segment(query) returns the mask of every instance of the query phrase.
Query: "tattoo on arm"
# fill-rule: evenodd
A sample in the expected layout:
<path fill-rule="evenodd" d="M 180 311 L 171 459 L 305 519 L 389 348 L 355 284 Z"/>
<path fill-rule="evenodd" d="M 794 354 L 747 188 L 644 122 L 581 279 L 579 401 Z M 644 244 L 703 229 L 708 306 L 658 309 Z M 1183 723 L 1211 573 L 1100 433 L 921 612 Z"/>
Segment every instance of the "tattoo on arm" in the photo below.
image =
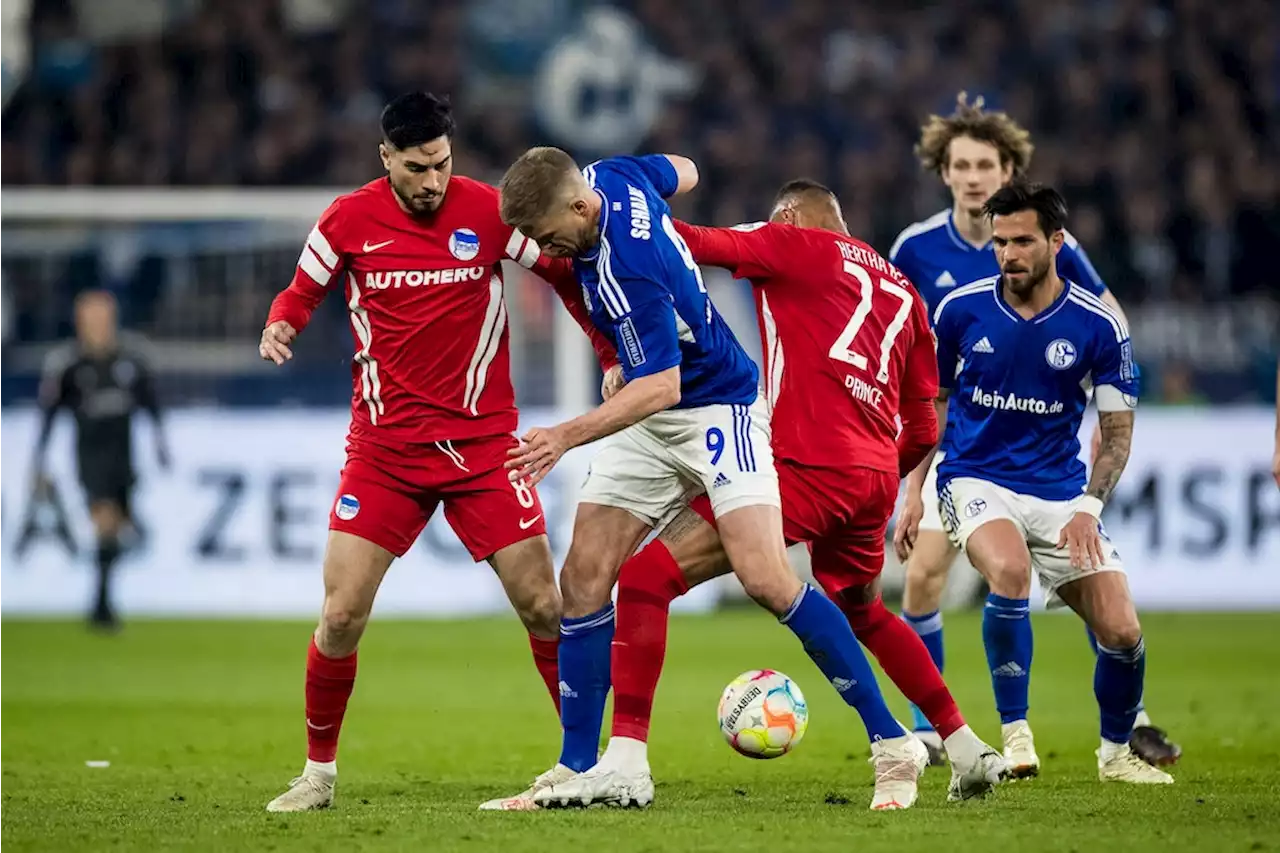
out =
<path fill-rule="evenodd" d="M 1086 494 L 1096 497 L 1105 502 L 1109 499 L 1120 478 L 1129 457 L 1134 424 L 1134 413 L 1130 411 L 1099 412 L 1099 427 L 1101 435 L 1101 444 L 1090 479 Z"/>

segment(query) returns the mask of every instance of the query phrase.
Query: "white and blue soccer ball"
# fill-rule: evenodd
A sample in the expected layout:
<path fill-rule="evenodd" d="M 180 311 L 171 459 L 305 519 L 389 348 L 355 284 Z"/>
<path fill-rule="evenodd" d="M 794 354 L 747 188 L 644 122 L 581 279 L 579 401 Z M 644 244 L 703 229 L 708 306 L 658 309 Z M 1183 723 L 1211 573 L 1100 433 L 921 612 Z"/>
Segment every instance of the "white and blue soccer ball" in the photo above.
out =
<path fill-rule="evenodd" d="M 802 740 L 808 724 L 808 710 L 803 694 L 795 683 L 783 673 L 771 670 L 753 670 L 744 673 L 732 681 L 724 690 L 718 707 L 718 717 L 721 733 L 734 750 L 747 757 L 761 759 L 776 758 L 794 749 Z"/>

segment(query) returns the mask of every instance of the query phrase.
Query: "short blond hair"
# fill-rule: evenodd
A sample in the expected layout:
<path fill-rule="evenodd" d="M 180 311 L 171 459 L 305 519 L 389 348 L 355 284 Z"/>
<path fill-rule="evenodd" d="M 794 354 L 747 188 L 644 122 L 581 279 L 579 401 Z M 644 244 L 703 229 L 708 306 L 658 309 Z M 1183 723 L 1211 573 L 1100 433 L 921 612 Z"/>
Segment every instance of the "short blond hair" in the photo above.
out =
<path fill-rule="evenodd" d="M 949 145 L 955 138 L 965 136 L 994 146 L 998 150 L 1002 166 L 1011 165 L 1015 179 L 1026 174 L 1034 149 L 1028 132 L 1003 111 L 986 111 L 981 95 L 969 104 L 966 92 L 959 92 L 955 110 L 948 116 L 931 115 L 921 129 L 920 141 L 913 150 L 924 169 L 940 174 L 949 165 Z"/>
<path fill-rule="evenodd" d="M 558 148 L 544 146 L 530 149 L 511 165 L 500 182 L 500 214 L 504 223 L 522 230 L 536 222 L 551 211 L 573 175 L 578 173 L 577 165 L 568 153 Z"/>

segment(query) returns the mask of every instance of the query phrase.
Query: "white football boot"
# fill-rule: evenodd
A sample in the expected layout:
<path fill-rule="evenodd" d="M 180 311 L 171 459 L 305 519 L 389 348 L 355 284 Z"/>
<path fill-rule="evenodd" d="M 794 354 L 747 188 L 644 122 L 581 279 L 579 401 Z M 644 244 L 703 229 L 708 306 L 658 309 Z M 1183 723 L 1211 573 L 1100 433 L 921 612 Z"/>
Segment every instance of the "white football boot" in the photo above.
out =
<path fill-rule="evenodd" d="M 1004 747 L 1004 756 L 1009 765 L 1008 776 L 1013 779 L 1023 779 L 1038 776 L 1040 769 L 1040 760 L 1035 750 L 1033 734 L 1026 720 L 1019 720 L 1012 723 L 1002 725 L 1002 736 Z"/>
<path fill-rule="evenodd" d="M 875 788 L 870 810 L 898 810 L 910 808 L 916 800 L 918 777 L 930 763 L 930 751 L 915 735 L 908 734 L 903 737 L 873 741 L 871 745 L 872 756 L 870 762 L 875 767 Z"/>
<path fill-rule="evenodd" d="M 291 781 L 288 789 L 267 804 L 266 808 L 267 812 L 298 812 L 325 809 L 332 805 L 336 778 L 314 773 L 304 773 Z"/>
<path fill-rule="evenodd" d="M 971 763 L 952 761 L 952 776 L 948 792 L 948 801 L 955 802 L 985 796 L 1001 781 L 1008 777 L 1009 765 L 1007 759 L 992 747 L 982 743 L 982 749 Z"/>
<path fill-rule="evenodd" d="M 577 775 L 575 771 L 565 765 L 557 763 L 554 767 L 536 777 L 528 789 L 514 796 L 490 800 L 480 805 L 478 810 L 523 811 L 538 810 L 540 807 L 534 798 L 537 793 L 558 783 L 562 783 Z"/>
<path fill-rule="evenodd" d="M 647 763 L 622 769 L 602 762 L 594 767 L 567 780 L 544 788 L 532 795 L 536 804 L 544 808 L 585 807 L 596 803 L 625 808 L 646 808 L 653 803 L 654 795 L 654 783 Z"/>
<path fill-rule="evenodd" d="M 1133 784 L 1174 784 L 1174 778 L 1168 773 L 1147 763 L 1130 748 L 1128 744 L 1108 744 L 1097 749 L 1099 779 L 1104 782 L 1121 782 Z"/>

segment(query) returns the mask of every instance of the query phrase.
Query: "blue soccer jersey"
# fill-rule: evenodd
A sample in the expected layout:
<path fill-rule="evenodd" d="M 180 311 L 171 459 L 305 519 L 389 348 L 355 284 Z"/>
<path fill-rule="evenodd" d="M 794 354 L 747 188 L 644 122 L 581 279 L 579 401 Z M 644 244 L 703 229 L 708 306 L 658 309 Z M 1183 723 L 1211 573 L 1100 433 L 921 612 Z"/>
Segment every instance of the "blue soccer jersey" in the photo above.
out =
<path fill-rule="evenodd" d="M 938 469 L 939 489 L 956 477 L 973 477 L 1046 500 L 1068 500 L 1079 496 L 1086 486 L 1085 467 L 1078 457 L 1080 446 L 1077 437 L 1091 386 L 1113 386 L 1136 405 L 1138 378 L 1127 327 L 1118 314 L 1090 292 L 1065 279 L 1063 292 L 1053 304 L 1033 319 L 1023 319 L 1003 299 L 999 276 L 956 288 L 938 304 L 934 318 L 941 386 L 950 389 L 947 452 Z"/>
<path fill-rule="evenodd" d="M 592 252 L 574 262 L 594 324 L 614 342 L 627 381 L 680 366 L 682 398 L 676 408 L 692 408 L 718 404 L 751 404 L 757 397 L 758 369 L 711 302 L 692 254 L 673 226 L 666 199 L 677 191 L 678 176 L 665 155 L 619 157 L 600 161 L 584 169 L 584 176 L 601 198 L 600 243 Z"/>
<path fill-rule="evenodd" d="M 900 234 L 890 250 L 889 260 L 902 271 L 915 286 L 932 310 L 956 287 L 1000 274 L 1000 270 L 991 241 L 977 248 L 963 238 L 955 226 L 952 209 L 947 209 L 921 222 L 911 225 Z M 1056 259 L 1058 275 L 1099 296 L 1107 288 L 1074 237 L 1066 232 L 1063 246 Z"/>

